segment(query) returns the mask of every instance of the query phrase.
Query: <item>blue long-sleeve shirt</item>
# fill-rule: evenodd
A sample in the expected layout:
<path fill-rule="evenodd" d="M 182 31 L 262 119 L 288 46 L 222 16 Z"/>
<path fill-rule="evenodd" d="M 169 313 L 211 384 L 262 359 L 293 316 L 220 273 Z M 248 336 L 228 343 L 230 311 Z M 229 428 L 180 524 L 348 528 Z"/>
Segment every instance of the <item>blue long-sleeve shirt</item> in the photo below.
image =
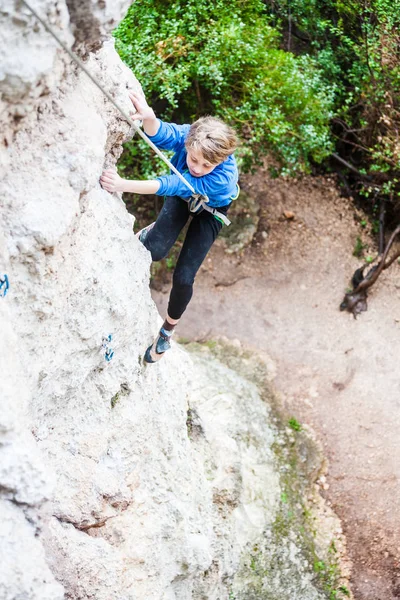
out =
<path fill-rule="evenodd" d="M 163 150 L 171 150 L 175 153 L 170 161 L 199 194 L 207 195 L 210 201 L 208 206 L 215 207 L 227 206 L 237 195 L 238 171 L 235 158 L 232 154 L 223 162 L 217 165 L 212 172 L 201 177 L 194 177 L 189 173 L 186 160 L 187 154 L 185 146 L 185 141 L 191 125 L 177 125 L 159 120 L 160 126 L 155 136 L 148 136 L 157 147 Z M 191 191 L 179 178 L 175 173 L 169 175 L 161 176 L 156 179 L 160 182 L 159 190 L 155 193 L 159 195 L 177 196 L 188 199 L 191 195 Z"/>

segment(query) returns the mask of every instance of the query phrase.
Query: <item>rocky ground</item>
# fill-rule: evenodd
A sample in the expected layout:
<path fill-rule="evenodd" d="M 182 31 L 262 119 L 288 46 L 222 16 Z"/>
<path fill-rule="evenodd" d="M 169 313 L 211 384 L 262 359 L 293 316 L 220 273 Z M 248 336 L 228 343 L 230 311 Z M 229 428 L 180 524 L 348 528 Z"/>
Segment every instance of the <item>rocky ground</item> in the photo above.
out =
<path fill-rule="evenodd" d="M 223 335 L 271 357 L 276 369 L 275 384 L 287 414 L 313 427 L 324 447 L 329 463 L 328 475 L 322 483 L 324 496 L 342 520 L 353 565 L 352 588 L 356 600 L 394 600 L 400 597 L 400 485 L 399 481 L 400 467 L 400 378 L 398 364 L 400 349 L 400 268 L 396 263 L 382 276 L 369 295 L 367 311 L 356 318 L 338 310 L 352 273 L 364 260 L 352 255 L 358 237 L 365 246 L 363 255 L 375 253 L 368 225 L 363 227 L 364 215 L 355 209 L 351 199 L 341 197 L 334 180 L 311 177 L 296 181 L 270 180 L 266 169 L 260 169 L 258 173 L 241 181 L 244 195 L 236 210 L 235 223 L 226 232 L 229 236 L 218 240 L 197 278 L 194 297 L 176 335 L 191 340 L 203 340 Z M 168 273 L 163 282 L 157 281 L 153 293 L 161 313 L 165 313 L 170 285 Z"/>

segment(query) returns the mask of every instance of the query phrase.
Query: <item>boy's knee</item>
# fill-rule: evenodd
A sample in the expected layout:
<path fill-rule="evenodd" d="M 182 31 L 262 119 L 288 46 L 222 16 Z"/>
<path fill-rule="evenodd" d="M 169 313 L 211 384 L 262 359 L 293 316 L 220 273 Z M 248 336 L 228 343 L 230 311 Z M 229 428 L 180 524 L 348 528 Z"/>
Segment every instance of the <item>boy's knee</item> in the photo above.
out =
<path fill-rule="evenodd" d="M 150 253 L 151 253 L 152 261 L 155 262 L 159 261 L 166 257 L 168 253 L 168 249 L 166 249 L 160 245 L 156 245 L 148 243 L 147 242 L 146 244 L 147 240 L 145 240 L 144 244 L 143 244 Z"/>
<path fill-rule="evenodd" d="M 150 250 L 153 263 L 161 260 L 166 257 L 168 253 L 156 250 Z"/>

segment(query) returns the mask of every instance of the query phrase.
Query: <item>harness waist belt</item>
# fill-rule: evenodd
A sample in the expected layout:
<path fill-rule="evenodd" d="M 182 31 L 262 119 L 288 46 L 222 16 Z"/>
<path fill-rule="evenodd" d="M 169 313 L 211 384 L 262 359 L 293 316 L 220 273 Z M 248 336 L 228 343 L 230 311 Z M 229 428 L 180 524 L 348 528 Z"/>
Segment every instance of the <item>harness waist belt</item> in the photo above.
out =
<path fill-rule="evenodd" d="M 221 220 L 222 220 L 225 225 L 229 226 L 231 222 L 226 215 L 217 210 L 216 208 L 208 206 L 209 198 L 205 196 L 198 194 L 193 194 L 189 199 L 181 197 L 181 199 L 188 203 L 189 211 L 193 213 L 197 213 L 204 209 L 205 210 Z"/>

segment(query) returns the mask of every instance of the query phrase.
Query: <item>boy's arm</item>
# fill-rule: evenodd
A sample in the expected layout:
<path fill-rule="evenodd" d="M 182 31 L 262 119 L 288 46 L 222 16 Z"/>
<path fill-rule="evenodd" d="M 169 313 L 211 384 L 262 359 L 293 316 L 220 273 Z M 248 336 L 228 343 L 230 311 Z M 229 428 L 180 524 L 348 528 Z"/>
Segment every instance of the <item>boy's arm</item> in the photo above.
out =
<path fill-rule="evenodd" d="M 141 194 L 156 194 L 160 186 L 160 182 L 153 180 L 122 180 L 123 184 L 122 187 L 121 192 Z"/>
<path fill-rule="evenodd" d="M 120 177 L 115 170 L 108 169 L 110 170 L 105 170 L 100 178 L 100 182 L 103 188 L 104 189 L 109 192 L 124 192 L 142 194 L 156 194 L 160 186 L 160 182 L 156 180 L 126 180 Z"/>
<path fill-rule="evenodd" d="M 143 93 L 129 91 L 129 97 L 137 112 L 131 115 L 132 120 L 142 120 L 145 133 L 150 137 L 155 145 L 160 149 L 176 151 L 183 146 L 187 134 L 190 127 L 189 125 L 178 125 L 171 123 L 166 123 L 157 119 L 153 110 L 147 103 Z"/>

